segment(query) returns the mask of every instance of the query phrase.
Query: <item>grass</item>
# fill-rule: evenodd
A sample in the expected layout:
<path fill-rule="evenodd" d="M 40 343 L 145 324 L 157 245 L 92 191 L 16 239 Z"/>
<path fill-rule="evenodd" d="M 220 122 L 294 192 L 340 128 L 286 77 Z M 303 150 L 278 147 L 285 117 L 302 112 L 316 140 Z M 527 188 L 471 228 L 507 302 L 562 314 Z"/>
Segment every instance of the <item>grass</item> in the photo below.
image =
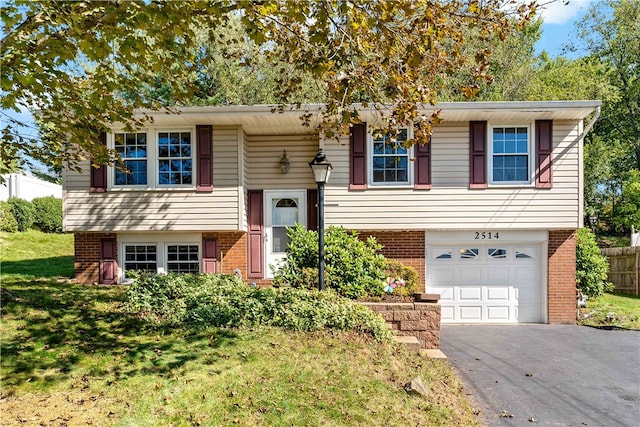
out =
<path fill-rule="evenodd" d="M 603 294 L 601 297 L 587 300 L 587 308 L 580 308 L 578 323 L 583 325 L 603 327 L 604 326 L 609 327 L 609 326 L 620 327 L 630 329 L 640 329 L 640 297 L 616 294 Z M 606 316 L 613 312 L 613 317 L 610 321 Z"/>
<path fill-rule="evenodd" d="M 74 273 L 73 266 L 73 234 L 47 234 L 33 229 L 25 232 L 15 233 L 0 232 L 0 274 L 9 275 L 14 279 L 19 278 L 24 280 L 45 277 L 49 278 L 62 277 L 73 277 Z"/>
<path fill-rule="evenodd" d="M 118 425 L 135 426 L 158 425 L 371 425 L 477 425 L 478 421 L 466 399 L 462 387 L 447 362 L 430 360 L 393 343 L 381 344 L 354 334 L 297 334 L 274 329 L 241 330 L 211 329 L 200 330 L 152 328 L 123 311 L 123 293 L 121 287 L 60 284 L 54 279 L 72 270 L 68 236 L 44 236 L 29 231 L 16 236 L 2 235 L 2 319 L 0 333 L 2 337 L 0 425 Z M 431 391 L 427 398 L 408 395 L 402 386 L 416 376 L 421 376 Z M 45 249 L 38 249 L 39 245 L 51 245 L 49 238 L 63 240 Z M 61 261 L 57 268 L 51 265 L 48 255 Z M 23 265 L 30 273 L 19 270 Z"/>

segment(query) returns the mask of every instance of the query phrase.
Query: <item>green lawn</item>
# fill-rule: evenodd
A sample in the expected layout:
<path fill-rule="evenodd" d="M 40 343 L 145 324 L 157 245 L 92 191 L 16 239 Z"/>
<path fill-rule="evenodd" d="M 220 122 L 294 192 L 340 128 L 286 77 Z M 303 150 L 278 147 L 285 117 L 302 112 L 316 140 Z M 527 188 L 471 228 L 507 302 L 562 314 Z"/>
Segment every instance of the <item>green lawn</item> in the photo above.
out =
<path fill-rule="evenodd" d="M 631 329 L 640 329 L 640 297 L 614 294 L 605 294 L 597 298 L 587 300 L 587 307 L 580 309 L 578 323 L 583 325 L 596 326 L 614 326 Z M 614 314 L 611 320 L 607 319 L 607 314 Z"/>
<path fill-rule="evenodd" d="M 121 425 L 132 426 L 165 425 L 185 426 L 192 425 L 372 425 L 477 425 L 478 421 L 466 399 L 464 390 L 447 362 L 430 360 L 394 344 L 381 344 L 357 335 L 323 333 L 311 335 L 292 333 L 274 329 L 245 330 L 205 329 L 154 329 L 123 311 L 123 293 L 121 287 L 72 285 L 56 283 L 57 276 L 72 276 L 72 237 L 29 232 L 2 236 L 2 321 L 0 325 L 2 340 L 0 414 L 0 425 Z M 416 376 L 421 376 L 431 391 L 427 398 L 408 395 L 402 386 Z"/>

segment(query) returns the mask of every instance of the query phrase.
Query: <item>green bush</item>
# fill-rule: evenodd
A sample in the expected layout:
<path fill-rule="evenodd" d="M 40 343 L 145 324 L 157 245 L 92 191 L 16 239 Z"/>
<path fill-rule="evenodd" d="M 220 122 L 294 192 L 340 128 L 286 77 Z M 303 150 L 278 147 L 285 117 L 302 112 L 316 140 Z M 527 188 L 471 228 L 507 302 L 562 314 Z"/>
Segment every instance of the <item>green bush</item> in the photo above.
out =
<path fill-rule="evenodd" d="M 372 236 L 365 241 L 360 240 L 357 233 L 353 231 L 349 232 L 342 227 L 331 226 L 325 233 L 325 282 L 327 287 L 336 290 L 339 295 L 351 298 L 360 298 L 368 296 L 378 296 L 383 294 L 383 283 L 386 277 L 387 262 L 383 255 L 376 253 L 382 248 Z M 286 250 L 287 253 L 283 264 L 274 274 L 274 280 L 276 284 L 287 284 L 294 287 L 308 287 L 313 283 L 309 269 L 317 269 L 318 257 L 318 241 L 317 232 L 305 230 L 300 224 L 288 229 L 289 243 Z"/>
<path fill-rule="evenodd" d="M 11 206 L 8 202 L 0 201 L 0 231 L 9 232 L 14 232 L 18 231 L 18 224 L 12 212 Z"/>
<path fill-rule="evenodd" d="M 50 233 L 58 233 L 62 232 L 62 200 L 51 196 L 47 197 L 35 198 L 31 202 L 35 210 L 35 225 L 39 227 L 43 232 Z"/>
<path fill-rule="evenodd" d="M 392 278 L 404 280 L 405 285 L 394 291 L 394 293 L 405 296 L 411 296 L 414 292 L 424 291 L 424 289 L 420 289 L 419 276 L 418 272 L 413 267 L 405 265 L 397 260 L 389 259 L 388 261 L 387 276 Z"/>
<path fill-rule="evenodd" d="M 593 233 L 587 228 L 578 229 L 577 237 L 576 252 L 576 277 L 577 287 L 585 294 L 591 297 L 596 297 L 604 293 L 612 290 L 612 285 L 606 282 L 607 275 L 609 268 L 608 260 L 605 256 L 601 255 Z"/>
<path fill-rule="evenodd" d="M 132 273 L 135 282 L 127 288 L 125 308 L 152 323 L 170 326 L 184 325 L 194 327 L 244 327 L 273 326 L 295 331 L 310 332 L 326 329 L 353 331 L 368 334 L 378 339 L 387 338 L 389 333 L 382 318 L 367 308 L 339 296 L 335 292 L 300 289 L 290 287 L 261 289 L 252 287 L 243 282 L 236 275 L 184 274 L 152 275 L 144 273 Z"/>
<path fill-rule="evenodd" d="M 11 210 L 16 221 L 18 225 L 18 231 L 22 231 L 21 232 L 29 230 L 34 224 L 35 220 L 35 209 L 29 201 L 15 197 L 11 197 L 7 201 L 11 207 Z"/>

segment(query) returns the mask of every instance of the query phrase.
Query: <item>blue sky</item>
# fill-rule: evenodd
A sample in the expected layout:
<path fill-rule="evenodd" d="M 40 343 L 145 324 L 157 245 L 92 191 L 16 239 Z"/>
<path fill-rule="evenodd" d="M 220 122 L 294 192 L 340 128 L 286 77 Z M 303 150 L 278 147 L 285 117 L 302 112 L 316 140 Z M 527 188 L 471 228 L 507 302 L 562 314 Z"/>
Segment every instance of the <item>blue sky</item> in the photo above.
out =
<path fill-rule="evenodd" d="M 576 34 L 574 23 L 580 20 L 584 15 L 592 1 L 599 1 L 597 0 L 570 0 L 569 4 L 565 5 L 565 0 L 558 0 L 547 5 L 540 11 L 543 18 L 542 35 L 536 46 L 536 54 L 545 50 L 553 57 L 558 56 L 562 54 L 562 49 Z M 566 55 L 570 57 L 573 55 Z"/>

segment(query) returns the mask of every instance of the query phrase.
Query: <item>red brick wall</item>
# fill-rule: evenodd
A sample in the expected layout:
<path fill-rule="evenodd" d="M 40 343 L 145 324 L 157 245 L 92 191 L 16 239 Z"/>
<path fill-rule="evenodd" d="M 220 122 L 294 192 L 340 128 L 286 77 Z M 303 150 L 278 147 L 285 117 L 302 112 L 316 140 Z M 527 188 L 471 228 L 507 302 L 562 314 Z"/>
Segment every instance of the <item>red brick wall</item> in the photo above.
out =
<path fill-rule="evenodd" d="M 380 244 L 384 246 L 381 252 L 385 257 L 399 261 L 406 265 L 415 268 L 419 275 L 419 280 L 423 287 L 426 282 L 425 273 L 425 235 L 424 231 L 359 231 L 360 238 L 364 240 L 370 236 L 374 236 Z"/>
<path fill-rule="evenodd" d="M 99 264 L 101 253 L 101 249 L 100 240 L 104 238 L 116 238 L 116 233 L 74 233 L 74 262 L 75 278 L 80 283 L 99 283 Z"/>
<path fill-rule="evenodd" d="M 548 319 L 549 323 L 565 323 L 574 324 L 576 320 L 576 258 L 575 254 L 576 242 L 576 234 L 574 230 L 549 231 L 548 258 Z"/>

